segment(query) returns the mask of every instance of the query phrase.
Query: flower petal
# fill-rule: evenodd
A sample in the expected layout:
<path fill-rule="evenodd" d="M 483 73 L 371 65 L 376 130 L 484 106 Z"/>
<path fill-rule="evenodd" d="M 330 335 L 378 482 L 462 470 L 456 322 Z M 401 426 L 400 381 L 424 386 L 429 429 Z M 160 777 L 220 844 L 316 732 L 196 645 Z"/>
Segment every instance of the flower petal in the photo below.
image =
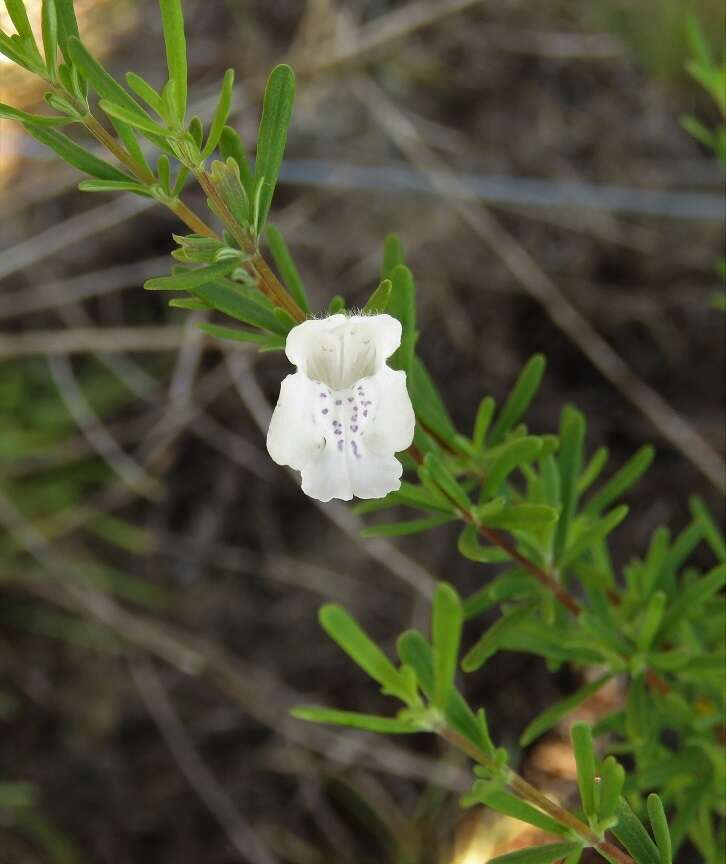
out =
<path fill-rule="evenodd" d="M 300 470 L 320 453 L 325 443 L 325 438 L 321 429 L 315 425 L 313 407 L 316 389 L 314 384 L 301 371 L 286 377 L 281 384 L 280 395 L 272 416 L 267 436 L 267 449 L 273 460 L 280 465 L 287 465 L 296 470 Z"/>
<path fill-rule="evenodd" d="M 286 346 L 286 355 L 292 364 L 304 372 L 308 358 L 315 353 L 319 346 L 321 340 L 333 330 L 342 325 L 348 320 L 344 314 L 337 314 L 323 319 L 313 319 L 305 321 L 291 329 L 287 337 Z"/>
<path fill-rule="evenodd" d="M 365 441 L 367 448 L 377 453 L 396 453 L 407 449 L 413 442 L 415 423 L 415 416 L 406 385 L 406 374 L 402 371 L 396 371 L 385 365 L 371 380 L 376 404 L 374 421 L 365 433 Z"/>

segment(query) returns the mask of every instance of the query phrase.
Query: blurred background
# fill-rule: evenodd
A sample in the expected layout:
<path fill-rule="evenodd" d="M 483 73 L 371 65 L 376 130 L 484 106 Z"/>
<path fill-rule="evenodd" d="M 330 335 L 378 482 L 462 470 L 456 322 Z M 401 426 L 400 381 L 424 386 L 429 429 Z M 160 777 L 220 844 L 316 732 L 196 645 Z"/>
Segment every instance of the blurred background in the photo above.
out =
<path fill-rule="evenodd" d="M 264 432 L 287 361 L 201 339 L 194 316 L 141 289 L 144 279 L 168 272 L 174 217 L 140 198 L 79 194 L 76 173 L 0 120 L 0 864 L 39 862 L 317 864 L 475 864 L 534 839 L 481 811 L 464 815 L 457 802 L 470 777 L 466 762 L 429 739 L 395 740 L 314 728 L 287 718 L 290 705 L 309 700 L 370 712 L 386 703 L 317 627 L 316 611 L 324 600 L 343 602 L 388 647 L 405 626 L 426 626 L 432 580 L 445 578 L 466 594 L 480 586 L 487 572 L 457 555 L 455 525 L 410 540 L 360 540 L 360 520 L 347 506 L 310 501 L 264 451 Z M 629 497 L 633 515 L 614 535 L 619 563 L 643 551 L 656 525 L 683 526 L 691 491 L 723 513 L 724 316 L 710 306 L 723 236 L 722 176 L 715 157 L 680 128 L 682 113 L 717 122 L 707 98 L 687 74 L 686 13 L 700 19 L 716 53 L 723 52 L 724 10 L 722 0 L 546 0 L 535 5 L 521 0 L 372 0 L 186 0 L 192 104 L 208 119 L 224 68 L 234 66 L 239 84 L 234 124 L 252 143 L 264 77 L 283 58 L 295 65 L 300 83 L 286 166 L 272 214 L 292 248 L 316 309 L 338 293 L 361 305 L 376 284 L 382 241 L 388 232 L 400 233 L 418 284 L 422 352 L 460 429 L 469 431 L 481 395 L 504 397 L 530 354 L 546 353 L 549 371 L 528 420 L 537 432 L 555 431 L 561 406 L 574 402 L 589 418 L 589 448 L 610 447 L 613 470 L 648 440 L 658 447 L 655 464 Z M 493 734 L 529 778 L 565 801 L 572 793 L 572 757 L 558 732 L 522 753 L 517 736 L 535 714 L 579 685 L 578 674 L 525 655 L 501 654 L 465 684 L 473 704 L 486 706 Z M 130 0 L 77 0 L 82 34 L 119 77 L 130 67 L 158 86 L 165 72 L 157 4 Z M 36 111 L 43 91 L 0 57 L 0 101 Z M 203 211 L 203 201 L 190 188 L 187 200 Z"/>

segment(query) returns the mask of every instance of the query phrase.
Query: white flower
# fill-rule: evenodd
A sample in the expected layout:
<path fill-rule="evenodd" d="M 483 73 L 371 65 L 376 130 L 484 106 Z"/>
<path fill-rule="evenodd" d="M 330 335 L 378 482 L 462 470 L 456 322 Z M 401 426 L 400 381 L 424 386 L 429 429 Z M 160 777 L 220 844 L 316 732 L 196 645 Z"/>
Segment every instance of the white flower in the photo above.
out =
<path fill-rule="evenodd" d="M 323 320 L 308 320 L 294 327 L 287 336 L 286 355 L 298 371 L 284 378 L 267 435 L 267 447 L 273 461 L 302 472 L 302 490 L 311 497 L 326 502 L 332 499 L 379 498 L 399 488 L 402 466 L 393 455 L 408 448 L 413 440 L 415 417 L 407 390 L 405 372 L 392 370 L 385 362 L 400 345 L 402 329 L 399 321 L 388 315 L 363 316 L 336 314 Z"/>

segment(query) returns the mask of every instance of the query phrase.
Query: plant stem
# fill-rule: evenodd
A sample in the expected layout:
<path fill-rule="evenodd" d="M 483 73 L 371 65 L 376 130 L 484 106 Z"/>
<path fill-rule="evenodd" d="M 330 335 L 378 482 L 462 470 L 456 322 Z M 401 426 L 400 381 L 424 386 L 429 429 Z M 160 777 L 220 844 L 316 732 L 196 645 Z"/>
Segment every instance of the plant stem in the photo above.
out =
<path fill-rule="evenodd" d="M 249 236 L 238 223 L 207 173 L 203 168 L 198 167 L 193 169 L 196 178 L 209 200 L 213 202 L 219 215 L 241 249 L 247 252 L 252 256 L 250 266 L 253 272 L 258 278 L 258 288 L 279 306 L 287 311 L 298 322 L 304 321 L 307 317 L 305 313 L 297 304 L 281 284 L 257 249 Z"/>
<path fill-rule="evenodd" d="M 606 858 L 619 864 L 636 864 L 629 855 L 609 841 L 601 838 L 587 825 L 570 812 L 551 800 L 514 771 L 507 767 L 505 771 L 505 779 L 508 786 L 522 799 L 529 802 L 576 834 L 585 844 L 598 850 Z M 438 731 L 443 738 L 477 762 L 495 772 L 502 770 L 499 765 L 472 742 L 448 726 Z"/>
<path fill-rule="evenodd" d="M 103 146 L 141 182 L 149 186 L 155 184 L 156 178 L 146 167 L 135 160 L 128 152 L 103 126 L 94 116 L 89 113 L 83 119 L 84 126 Z M 215 231 L 210 227 L 179 198 L 166 201 L 161 201 L 191 230 L 195 233 L 215 239 L 219 239 Z"/>
<path fill-rule="evenodd" d="M 189 208 L 181 199 L 178 198 L 166 205 L 171 211 L 195 233 L 212 239 L 219 240 L 219 235 Z"/>
<path fill-rule="evenodd" d="M 84 127 L 110 152 L 138 179 L 146 185 L 151 185 L 155 183 L 155 177 L 148 168 L 135 160 L 128 152 L 103 126 L 94 116 L 89 113 L 83 119 Z"/>
<path fill-rule="evenodd" d="M 261 284 L 265 285 L 268 291 L 279 296 L 284 302 L 283 308 L 287 309 L 295 320 L 299 322 L 306 320 L 307 316 L 305 313 L 290 296 L 281 284 L 271 269 L 262 255 L 258 252 L 254 256 L 252 260 L 252 265 L 260 278 Z"/>
<path fill-rule="evenodd" d="M 551 573 L 545 570 L 523 555 L 507 540 L 497 532 L 484 526 L 477 524 L 470 514 L 465 514 L 467 521 L 475 526 L 476 530 L 491 543 L 506 552 L 510 558 L 529 572 L 546 588 L 551 591 L 557 600 L 573 614 L 578 615 L 581 611 L 581 607 L 577 600 L 563 587 Z"/>

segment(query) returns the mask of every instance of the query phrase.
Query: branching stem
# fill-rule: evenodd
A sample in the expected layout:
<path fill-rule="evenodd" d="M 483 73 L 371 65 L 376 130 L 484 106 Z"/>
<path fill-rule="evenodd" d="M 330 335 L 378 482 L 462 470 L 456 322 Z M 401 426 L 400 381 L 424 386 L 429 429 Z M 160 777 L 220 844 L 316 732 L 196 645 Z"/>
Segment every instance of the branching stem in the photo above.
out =
<path fill-rule="evenodd" d="M 635 864 L 632 858 L 620 848 L 608 840 L 601 838 L 587 825 L 570 812 L 554 802 L 510 768 L 502 768 L 490 757 L 469 740 L 450 727 L 444 727 L 438 734 L 458 749 L 470 756 L 473 760 L 496 773 L 504 770 L 506 783 L 517 795 L 568 828 L 586 844 L 598 850 L 606 858 L 619 864 Z"/>

